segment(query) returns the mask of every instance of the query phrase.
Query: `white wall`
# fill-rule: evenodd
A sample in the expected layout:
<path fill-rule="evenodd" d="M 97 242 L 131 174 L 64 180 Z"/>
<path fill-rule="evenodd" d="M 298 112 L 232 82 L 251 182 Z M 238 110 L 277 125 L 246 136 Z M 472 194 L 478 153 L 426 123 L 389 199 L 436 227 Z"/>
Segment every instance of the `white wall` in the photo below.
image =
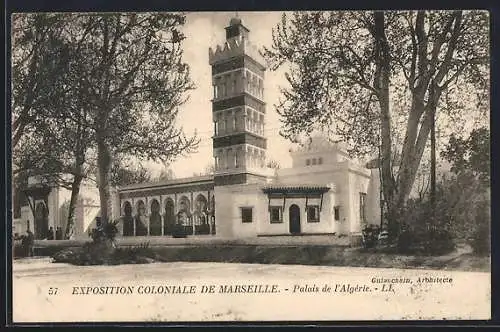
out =
<path fill-rule="evenodd" d="M 250 184 L 246 185 L 216 186 L 214 191 L 216 203 L 215 215 L 216 223 L 216 235 L 222 237 L 249 237 L 256 236 L 258 232 L 258 224 L 266 217 L 267 205 L 267 196 L 262 193 L 261 188 L 262 184 Z M 252 223 L 242 223 L 241 210 L 242 207 L 253 207 L 252 218 Z"/>
<path fill-rule="evenodd" d="M 320 233 L 331 233 L 338 232 L 337 225 L 334 221 L 333 206 L 335 203 L 335 195 L 326 193 L 323 197 L 323 201 L 320 213 L 320 222 L 307 222 L 306 202 L 306 198 L 286 198 L 281 223 L 271 223 L 268 211 L 268 202 L 267 197 L 264 196 L 265 199 L 263 209 L 265 212 L 263 217 L 259 224 L 259 235 L 285 235 L 290 234 L 290 216 L 289 212 L 291 206 L 295 204 L 299 207 L 300 215 L 300 219 L 301 233 L 307 234 Z M 283 207 L 283 199 L 271 199 L 271 206 L 278 206 Z M 314 199 L 308 199 L 308 205 L 321 205 L 319 197 Z"/>
<path fill-rule="evenodd" d="M 277 176 L 276 183 L 293 184 L 313 184 L 322 185 L 326 183 L 337 183 L 345 170 L 347 166 L 347 161 L 339 163 L 327 165 L 306 166 L 287 169 L 279 169 L 277 172 Z"/>

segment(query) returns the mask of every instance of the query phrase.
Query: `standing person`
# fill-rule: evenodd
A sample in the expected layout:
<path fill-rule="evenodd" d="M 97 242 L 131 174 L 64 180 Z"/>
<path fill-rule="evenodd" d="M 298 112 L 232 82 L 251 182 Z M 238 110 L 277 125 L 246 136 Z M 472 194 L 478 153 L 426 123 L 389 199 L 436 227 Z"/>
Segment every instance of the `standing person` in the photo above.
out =
<path fill-rule="evenodd" d="M 27 231 L 26 246 L 27 244 L 27 253 L 28 257 L 33 257 L 34 255 L 34 235 L 29 228 Z"/>
<path fill-rule="evenodd" d="M 50 240 L 54 240 L 54 230 L 52 226 L 50 226 L 49 229 L 47 239 Z"/>
<path fill-rule="evenodd" d="M 62 232 L 61 227 L 58 226 L 56 229 L 56 240 L 61 240 L 62 238 Z"/>

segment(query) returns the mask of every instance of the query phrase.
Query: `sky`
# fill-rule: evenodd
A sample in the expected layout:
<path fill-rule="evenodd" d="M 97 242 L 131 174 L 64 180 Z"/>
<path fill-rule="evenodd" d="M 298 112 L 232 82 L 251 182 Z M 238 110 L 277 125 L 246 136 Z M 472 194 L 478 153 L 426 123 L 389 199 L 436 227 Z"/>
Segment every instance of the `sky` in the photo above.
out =
<path fill-rule="evenodd" d="M 186 14 L 186 21 L 183 32 L 187 38 L 183 41 L 184 53 L 184 60 L 190 67 L 191 76 L 196 88 L 190 92 L 190 100 L 180 108 L 178 124 L 189 135 L 196 131 L 201 141 L 197 152 L 185 157 L 178 158 L 171 166 L 177 178 L 192 176 L 195 173 L 204 171 L 208 164 L 213 163 L 212 146 L 212 139 L 213 129 L 211 99 L 212 99 L 211 69 L 208 56 L 210 47 L 214 48 L 225 41 L 225 29 L 229 24 L 230 19 L 238 15 L 244 25 L 250 30 L 249 40 L 259 48 L 272 46 L 272 30 L 281 19 L 282 12 L 197 12 Z M 278 103 L 280 96 L 279 87 L 287 87 L 287 82 L 284 76 L 285 69 L 280 69 L 275 72 L 269 70 L 265 72 L 264 93 L 264 99 L 267 104 L 266 111 L 266 135 L 268 139 L 268 156 L 278 161 L 283 168 L 291 167 L 291 159 L 288 154 L 290 142 L 279 136 L 280 121 L 279 117 L 273 105 Z M 148 163 L 144 165 L 149 167 L 154 174 L 159 172 L 166 167 L 161 164 Z"/>

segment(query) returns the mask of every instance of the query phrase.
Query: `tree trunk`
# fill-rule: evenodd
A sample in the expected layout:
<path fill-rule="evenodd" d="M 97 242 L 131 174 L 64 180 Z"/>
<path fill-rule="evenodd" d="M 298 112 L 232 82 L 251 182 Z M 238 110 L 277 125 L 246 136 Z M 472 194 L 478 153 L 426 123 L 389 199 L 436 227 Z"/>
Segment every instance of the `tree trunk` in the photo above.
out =
<path fill-rule="evenodd" d="M 66 239 L 70 239 L 74 232 L 75 214 L 76 206 L 78 198 L 81 183 L 84 177 L 80 175 L 75 175 L 73 181 L 72 185 L 70 202 L 68 210 L 68 214 L 67 225 L 64 238 Z"/>
<path fill-rule="evenodd" d="M 103 224 L 109 221 L 109 213 L 108 209 L 110 200 L 110 184 L 111 162 L 111 155 L 109 149 L 106 145 L 103 138 L 98 135 L 97 139 L 98 155 L 98 174 L 99 180 L 98 186 L 100 199 L 101 219 Z"/>
<path fill-rule="evenodd" d="M 380 11 L 374 12 L 374 27 L 373 34 L 375 41 L 375 50 L 377 59 L 374 83 L 380 108 L 381 142 L 379 166 L 381 173 L 381 181 L 383 197 L 387 207 L 388 212 L 392 211 L 391 207 L 395 190 L 395 183 L 392 174 L 392 162 L 391 158 L 392 154 L 391 123 L 389 90 L 390 76 L 390 50 L 385 32 L 384 19 L 384 13 Z M 393 229 L 392 224 L 398 221 L 388 213 L 386 217 L 389 229 Z"/>

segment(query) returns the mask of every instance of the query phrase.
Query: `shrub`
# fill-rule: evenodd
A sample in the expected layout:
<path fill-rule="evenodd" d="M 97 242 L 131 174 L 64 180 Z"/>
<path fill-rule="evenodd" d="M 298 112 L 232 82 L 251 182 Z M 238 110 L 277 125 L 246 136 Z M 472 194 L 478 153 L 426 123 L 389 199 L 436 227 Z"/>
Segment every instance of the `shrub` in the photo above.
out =
<path fill-rule="evenodd" d="M 414 248 L 414 239 L 415 235 L 413 230 L 405 224 L 403 224 L 399 233 L 397 240 L 397 246 L 398 252 L 405 254 L 407 254 L 411 253 Z"/>
<path fill-rule="evenodd" d="M 150 242 L 144 242 L 137 246 L 117 248 L 113 253 L 112 257 L 112 261 L 116 264 L 130 264 L 145 263 L 149 263 L 153 261 L 157 258 L 155 252 L 150 246 Z"/>
<path fill-rule="evenodd" d="M 117 224 L 119 223 L 119 220 L 114 220 L 116 221 L 108 222 L 104 223 L 104 226 L 100 226 L 96 228 L 91 231 L 91 237 L 94 243 L 106 242 L 107 241 L 114 243 L 115 241 L 116 236 L 118 232 Z"/>
<path fill-rule="evenodd" d="M 363 246 L 366 248 L 372 248 L 376 246 L 378 241 L 378 237 L 380 232 L 380 228 L 378 225 L 372 224 L 368 224 L 362 229 L 363 239 Z"/>
<path fill-rule="evenodd" d="M 488 202 L 483 201 L 478 203 L 475 208 L 473 219 L 471 221 L 471 233 L 468 242 L 472 248 L 475 254 L 482 255 L 486 255 L 490 253 L 490 216 L 489 211 L 490 207 Z"/>
<path fill-rule="evenodd" d="M 133 247 L 117 248 L 115 241 L 116 235 L 118 231 L 117 225 L 118 221 L 106 223 L 91 231 L 92 242 L 87 242 L 80 248 L 72 248 L 61 250 L 52 256 L 53 262 L 62 262 L 77 265 L 109 265 L 126 264 L 149 263 L 153 261 L 155 257 L 154 253 L 150 247 L 148 242 L 143 243 L 138 246 Z"/>
<path fill-rule="evenodd" d="M 183 238 L 187 237 L 186 227 L 184 225 L 180 224 L 175 224 L 172 231 L 172 236 L 175 238 Z"/>
<path fill-rule="evenodd" d="M 428 200 L 409 201 L 402 214 L 402 220 L 400 227 L 399 235 L 397 239 L 397 244 L 398 252 L 406 254 L 419 252 L 431 255 L 440 255 L 448 253 L 455 249 L 455 238 L 451 228 L 452 222 L 452 218 L 446 197 L 442 196 L 440 200 L 436 201 L 436 206 L 433 216 L 431 202 Z"/>

